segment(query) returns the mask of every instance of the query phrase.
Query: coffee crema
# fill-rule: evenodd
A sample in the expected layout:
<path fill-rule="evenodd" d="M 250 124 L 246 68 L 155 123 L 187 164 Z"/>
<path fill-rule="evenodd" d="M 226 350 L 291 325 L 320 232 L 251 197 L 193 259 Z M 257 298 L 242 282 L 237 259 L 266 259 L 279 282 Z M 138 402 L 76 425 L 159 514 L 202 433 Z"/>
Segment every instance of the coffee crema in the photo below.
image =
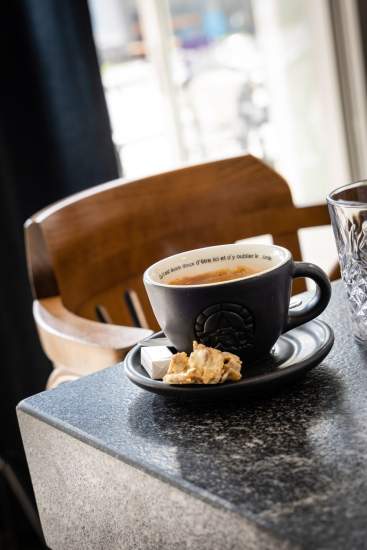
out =
<path fill-rule="evenodd" d="M 171 279 L 167 284 L 174 285 L 196 285 L 220 282 L 242 278 L 262 271 L 252 267 L 241 265 L 234 268 L 225 268 L 193 275 Z"/>

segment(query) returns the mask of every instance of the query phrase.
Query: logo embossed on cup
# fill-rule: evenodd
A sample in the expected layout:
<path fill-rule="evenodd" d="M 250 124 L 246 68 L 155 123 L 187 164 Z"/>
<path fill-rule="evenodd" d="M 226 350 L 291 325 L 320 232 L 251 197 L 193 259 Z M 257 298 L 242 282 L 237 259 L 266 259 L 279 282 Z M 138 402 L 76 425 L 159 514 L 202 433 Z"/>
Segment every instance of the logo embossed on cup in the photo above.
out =
<path fill-rule="evenodd" d="M 195 326 L 195 335 L 198 341 L 210 347 L 217 348 L 223 351 L 231 349 L 236 353 L 240 354 L 246 349 L 251 348 L 254 344 L 254 320 L 253 316 L 247 308 L 241 304 L 229 303 L 221 303 L 209 307 L 200 313 L 196 319 Z"/>

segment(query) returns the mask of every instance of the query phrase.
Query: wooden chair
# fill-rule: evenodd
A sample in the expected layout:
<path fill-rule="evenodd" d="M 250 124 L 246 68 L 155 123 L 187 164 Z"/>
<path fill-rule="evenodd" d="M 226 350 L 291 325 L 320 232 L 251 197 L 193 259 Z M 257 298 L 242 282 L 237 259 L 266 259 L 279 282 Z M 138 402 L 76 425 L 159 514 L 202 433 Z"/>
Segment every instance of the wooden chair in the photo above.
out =
<path fill-rule="evenodd" d="M 142 273 L 151 264 L 161 258 L 184 250 L 222 243 L 227 243 L 261 234 L 272 234 L 274 243 L 289 248 L 295 259 L 301 259 L 297 229 L 330 224 L 326 204 L 301 208 L 294 207 L 287 183 L 281 176 L 258 159 L 248 155 L 188 167 L 132 181 L 119 180 L 104 184 L 70 197 L 46 208 L 33 216 L 25 224 L 26 247 L 29 273 L 34 295 L 34 316 L 44 350 L 57 369 L 51 376 L 48 386 L 109 366 L 119 361 L 134 344 L 158 328 L 146 296 L 142 281 Z M 297 281 L 297 291 L 304 290 L 303 281 Z"/>

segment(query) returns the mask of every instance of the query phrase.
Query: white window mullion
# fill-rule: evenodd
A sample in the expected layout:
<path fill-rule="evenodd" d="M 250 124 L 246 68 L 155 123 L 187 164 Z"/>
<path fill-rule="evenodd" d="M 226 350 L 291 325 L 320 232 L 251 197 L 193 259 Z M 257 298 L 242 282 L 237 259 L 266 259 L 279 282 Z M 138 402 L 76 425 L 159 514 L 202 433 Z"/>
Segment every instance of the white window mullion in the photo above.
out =
<path fill-rule="evenodd" d="M 144 42 L 148 58 L 152 63 L 159 81 L 162 92 L 166 98 L 168 125 L 174 148 L 177 162 L 181 163 L 187 160 L 187 154 L 185 145 L 178 101 L 179 91 L 173 79 L 171 67 L 171 63 L 174 45 L 174 37 L 171 20 L 168 0 L 137 0 L 137 4 Z"/>
<path fill-rule="evenodd" d="M 330 9 L 334 30 L 334 38 L 338 61 L 339 77 L 342 95 L 343 107 L 352 177 L 353 180 L 363 179 L 367 178 L 367 103 L 366 99 L 367 95 L 366 81 L 364 67 L 357 2 L 353 0 L 333 0 L 330 4 Z"/>

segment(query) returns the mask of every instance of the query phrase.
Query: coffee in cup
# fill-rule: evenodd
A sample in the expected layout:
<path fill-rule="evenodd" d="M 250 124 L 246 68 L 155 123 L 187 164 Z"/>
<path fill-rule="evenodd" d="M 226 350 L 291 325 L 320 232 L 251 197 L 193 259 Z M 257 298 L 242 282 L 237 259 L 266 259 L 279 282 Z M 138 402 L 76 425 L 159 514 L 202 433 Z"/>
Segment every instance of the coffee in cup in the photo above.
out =
<path fill-rule="evenodd" d="M 182 277 L 174 278 L 168 281 L 168 284 L 175 285 L 191 285 L 204 284 L 225 281 L 245 277 L 253 274 L 257 272 L 254 268 L 244 265 L 240 265 L 234 268 L 224 268 L 212 271 L 207 271 L 193 275 L 187 275 Z"/>

